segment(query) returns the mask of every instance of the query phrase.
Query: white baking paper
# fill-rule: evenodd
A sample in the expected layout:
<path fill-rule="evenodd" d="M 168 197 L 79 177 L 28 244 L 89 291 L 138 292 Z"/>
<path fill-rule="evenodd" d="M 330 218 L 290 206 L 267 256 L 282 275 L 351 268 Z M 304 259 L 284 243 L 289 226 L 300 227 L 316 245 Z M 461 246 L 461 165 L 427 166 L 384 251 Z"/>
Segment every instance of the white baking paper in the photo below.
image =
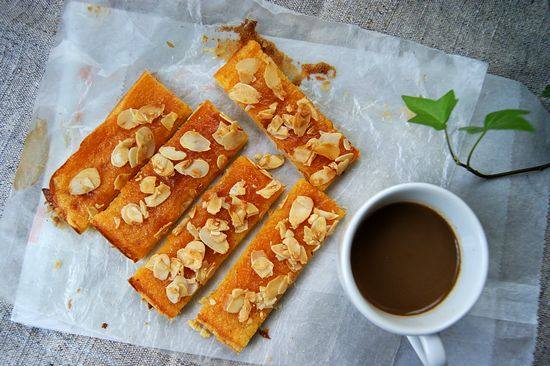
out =
<path fill-rule="evenodd" d="M 529 116 L 538 133 L 491 132 L 479 148 L 474 162 L 481 169 L 495 171 L 544 162 L 550 156 L 548 114 L 523 86 L 510 80 L 486 75 L 486 64 L 352 26 L 329 23 L 294 14 L 275 6 L 253 1 L 231 2 L 220 1 L 166 1 L 153 8 L 148 2 L 101 7 L 73 1 L 66 6 L 58 45 L 53 49 L 35 108 L 34 118 L 48 122 L 49 154 L 42 182 L 28 189 L 13 193 L 0 224 L 0 237 L 7 247 L 7 255 L 0 262 L 7 273 L 0 281 L 0 293 L 9 300 L 16 294 L 12 319 L 24 324 L 204 356 L 256 363 L 378 365 L 419 363 L 405 338 L 387 333 L 365 320 L 346 298 L 338 282 L 336 262 L 338 242 L 346 220 L 316 256 L 264 325 L 270 328 L 271 341 L 257 335 L 239 356 L 213 339 L 203 339 L 185 324 L 199 311 L 198 299 L 214 288 L 245 246 L 236 251 L 197 298 L 172 322 L 145 307 L 127 281 L 137 267 L 114 249 L 93 229 L 78 237 L 71 229 L 56 227 L 50 220 L 38 191 L 85 137 L 104 117 L 145 68 L 149 70 L 194 108 L 207 97 L 229 115 L 239 120 L 251 138 L 244 155 L 275 151 L 273 145 L 216 85 L 212 75 L 224 62 L 205 52 L 201 36 L 214 34 L 217 24 L 238 23 L 246 16 L 259 20 L 259 32 L 269 37 L 283 51 L 302 63 L 325 61 L 337 67 L 337 75 L 326 92 L 318 81 L 304 81 L 303 90 L 363 153 L 361 159 L 327 192 L 349 211 L 347 221 L 361 204 L 381 189 L 401 182 L 420 181 L 441 185 L 459 194 L 474 210 L 485 227 L 490 243 L 490 276 L 481 298 L 469 315 L 442 334 L 450 365 L 492 364 L 501 365 L 530 363 L 534 346 L 540 270 L 548 206 L 549 172 L 493 181 L 483 181 L 455 166 L 449 157 L 442 134 L 425 127 L 403 122 L 409 117 L 400 98 L 402 94 L 438 97 L 453 88 L 460 101 L 449 122 L 454 128 L 472 123 L 481 124 L 485 113 L 504 108 L 525 108 L 534 112 Z M 289 162 L 273 173 L 290 187 L 300 175 Z M 472 139 L 455 131 L 453 141 L 464 154 Z M 15 285 L 21 267 L 17 292 Z"/>

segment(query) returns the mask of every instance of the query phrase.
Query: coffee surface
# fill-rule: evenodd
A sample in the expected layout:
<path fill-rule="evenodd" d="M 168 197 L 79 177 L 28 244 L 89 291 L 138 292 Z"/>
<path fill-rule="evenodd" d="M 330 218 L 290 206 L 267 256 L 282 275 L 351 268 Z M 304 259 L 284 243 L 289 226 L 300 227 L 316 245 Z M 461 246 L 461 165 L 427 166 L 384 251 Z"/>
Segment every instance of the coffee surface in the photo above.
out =
<path fill-rule="evenodd" d="M 361 293 L 371 304 L 389 313 L 400 315 L 412 315 L 424 312 L 439 304 L 453 288 L 459 272 L 460 256 L 458 242 L 453 230 L 443 217 L 430 208 L 420 204 L 408 202 L 401 202 L 388 205 L 379 209 L 363 220 L 358 229 L 354 238 L 351 250 L 351 263 L 353 275 Z"/>

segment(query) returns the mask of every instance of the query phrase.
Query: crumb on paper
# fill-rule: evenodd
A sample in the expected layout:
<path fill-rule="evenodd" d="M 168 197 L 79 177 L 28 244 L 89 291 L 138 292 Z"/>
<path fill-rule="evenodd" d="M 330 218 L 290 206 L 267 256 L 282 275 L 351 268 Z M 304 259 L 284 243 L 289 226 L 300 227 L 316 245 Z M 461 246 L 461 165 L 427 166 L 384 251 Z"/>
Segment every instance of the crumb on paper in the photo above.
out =
<path fill-rule="evenodd" d="M 166 40 L 166 43 L 169 48 L 173 48 L 175 47 L 174 43 L 168 40 L 167 42 Z"/>
<path fill-rule="evenodd" d="M 56 270 L 61 268 L 62 264 L 62 261 L 60 260 L 56 260 L 54 266 L 54 267 Z"/>
<path fill-rule="evenodd" d="M 329 80 L 324 80 L 321 84 L 321 90 L 325 91 L 323 92 L 328 92 L 330 89 L 331 84 Z"/>
<path fill-rule="evenodd" d="M 108 323 L 105 323 L 105 322 L 101 324 L 101 328 L 103 329 L 107 329 L 108 327 Z"/>
<path fill-rule="evenodd" d="M 269 355 L 266 359 L 266 363 L 271 363 L 273 362 L 273 358 L 270 356 Z"/>
<path fill-rule="evenodd" d="M 150 325 L 151 324 L 147 321 L 145 321 L 144 323 L 144 327 L 145 325 L 146 327 Z"/>
<path fill-rule="evenodd" d="M 72 300 L 73 299 L 69 298 L 67 304 L 68 311 L 69 310 L 73 309 L 72 308 Z"/>
<path fill-rule="evenodd" d="M 76 291 L 76 293 L 80 293 L 81 289 L 82 288 L 77 288 Z"/>
<path fill-rule="evenodd" d="M 199 332 L 200 336 L 206 339 L 211 337 L 211 333 L 200 325 L 196 320 L 194 320 L 190 319 L 189 321 L 188 319 L 188 325 L 193 329 L 198 332 Z"/>
<path fill-rule="evenodd" d="M 267 327 L 265 328 L 260 328 L 259 331 L 258 331 L 261 336 L 266 339 L 271 339 L 270 335 L 269 334 L 269 328 Z"/>

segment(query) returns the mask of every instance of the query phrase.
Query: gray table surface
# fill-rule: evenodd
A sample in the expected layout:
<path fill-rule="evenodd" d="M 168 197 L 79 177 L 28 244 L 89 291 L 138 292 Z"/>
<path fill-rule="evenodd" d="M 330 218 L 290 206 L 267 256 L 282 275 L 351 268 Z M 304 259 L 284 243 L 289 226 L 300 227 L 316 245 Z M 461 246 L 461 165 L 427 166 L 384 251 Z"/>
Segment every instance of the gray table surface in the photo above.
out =
<path fill-rule="evenodd" d="M 490 73 L 522 81 L 534 94 L 539 94 L 550 81 L 550 39 L 549 4 L 548 0 L 426 1 L 366 0 L 275 0 L 274 2 L 298 12 L 328 20 L 355 24 L 365 28 L 401 37 L 452 53 L 472 57 L 488 62 Z M 63 0 L 0 0 L 0 216 L 10 191 L 22 146 L 31 121 L 31 112 L 50 49 L 54 43 L 56 30 L 63 10 Z M 32 365 L 167 364 L 171 365 L 218 364 L 234 364 L 226 361 L 213 360 L 108 341 L 23 326 L 10 321 L 11 306 L 0 300 L 0 365 Z M 539 314 L 539 325 L 535 357 L 535 365 L 550 365 L 550 257 L 549 234 L 547 230 L 542 272 Z M 548 110 L 550 101 L 546 99 L 542 101 Z"/>

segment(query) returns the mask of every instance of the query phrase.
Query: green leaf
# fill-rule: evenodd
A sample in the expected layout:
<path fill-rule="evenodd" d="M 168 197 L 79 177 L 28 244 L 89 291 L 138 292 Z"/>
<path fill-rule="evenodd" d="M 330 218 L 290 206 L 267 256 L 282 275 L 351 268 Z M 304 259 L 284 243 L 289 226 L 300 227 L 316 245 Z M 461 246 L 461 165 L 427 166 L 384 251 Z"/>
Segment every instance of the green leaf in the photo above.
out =
<path fill-rule="evenodd" d="M 521 116 L 528 114 L 530 112 L 525 110 L 505 109 L 507 110 L 502 110 L 493 112 L 489 114 L 485 117 L 484 124 L 484 128 L 487 130 L 513 130 L 530 131 L 534 131 L 534 129 L 530 123 L 525 119 Z"/>
<path fill-rule="evenodd" d="M 546 98 L 550 98 L 550 85 L 546 85 L 546 87 L 545 88 L 541 94 L 542 97 Z"/>
<path fill-rule="evenodd" d="M 482 127 L 478 126 L 465 126 L 467 127 L 463 127 L 459 128 L 460 131 L 464 131 L 468 133 L 469 134 L 476 134 L 482 132 L 486 130 Z"/>
<path fill-rule="evenodd" d="M 448 120 L 452 112 L 458 101 L 455 96 L 454 91 L 451 90 L 437 100 L 420 97 L 407 96 L 403 95 L 402 98 L 409 110 L 410 110 L 417 115 L 408 120 L 408 122 L 429 126 L 437 130 L 441 130 L 445 129 Z"/>

